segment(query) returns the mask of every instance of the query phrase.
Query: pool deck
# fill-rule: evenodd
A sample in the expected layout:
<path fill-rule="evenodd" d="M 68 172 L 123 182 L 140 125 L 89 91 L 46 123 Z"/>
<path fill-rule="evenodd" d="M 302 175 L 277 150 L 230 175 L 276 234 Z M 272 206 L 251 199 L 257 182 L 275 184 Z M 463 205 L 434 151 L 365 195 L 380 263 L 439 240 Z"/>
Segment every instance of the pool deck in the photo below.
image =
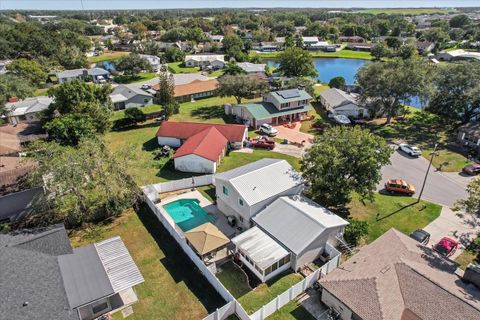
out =
<path fill-rule="evenodd" d="M 195 199 L 199 200 L 199 204 L 202 209 L 209 214 L 215 216 L 215 226 L 230 239 L 234 237 L 239 233 L 236 229 L 231 227 L 228 223 L 227 219 L 224 214 L 220 212 L 216 206 L 207 199 L 198 191 L 194 190 L 195 191 L 188 191 L 184 193 L 173 195 L 161 200 L 156 206 L 172 225 L 176 226 L 176 230 L 183 236 L 183 231 L 175 224 L 173 220 L 163 207 L 165 205 L 172 202 L 182 199 Z"/>

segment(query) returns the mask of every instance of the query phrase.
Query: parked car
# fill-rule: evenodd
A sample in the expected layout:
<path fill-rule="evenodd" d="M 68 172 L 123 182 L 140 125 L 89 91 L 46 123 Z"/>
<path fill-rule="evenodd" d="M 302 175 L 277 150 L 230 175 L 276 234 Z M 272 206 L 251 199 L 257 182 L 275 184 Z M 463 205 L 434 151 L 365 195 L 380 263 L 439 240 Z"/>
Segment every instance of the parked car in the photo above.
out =
<path fill-rule="evenodd" d="M 271 138 L 267 136 L 258 136 L 252 139 L 253 140 L 261 140 L 266 143 L 271 144 L 275 144 L 275 141 Z"/>
<path fill-rule="evenodd" d="M 269 136 L 276 136 L 278 134 L 278 130 L 277 129 L 272 127 L 271 125 L 267 124 L 262 124 L 260 127 L 260 131 L 268 135 Z"/>
<path fill-rule="evenodd" d="M 421 151 L 418 147 L 403 143 L 401 144 L 399 144 L 398 149 L 403 152 L 413 157 L 417 157 L 421 155 L 422 154 Z"/>
<path fill-rule="evenodd" d="M 455 240 L 448 237 L 443 237 L 438 243 L 433 246 L 433 249 L 445 257 L 449 257 L 453 255 L 454 254 L 458 247 L 458 242 Z"/>
<path fill-rule="evenodd" d="M 476 163 L 473 163 L 466 166 L 462 169 L 463 172 L 469 175 L 476 175 L 480 173 L 480 164 Z"/>
<path fill-rule="evenodd" d="M 275 143 L 269 143 L 262 139 L 252 139 L 250 142 L 252 147 L 254 148 L 258 148 L 263 149 L 273 150 L 275 146 Z"/>
<path fill-rule="evenodd" d="M 151 89 L 151 86 L 147 84 L 143 84 L 141 87 L 141 89 L 146 91 L 147 90 Z"/>
<path fill-rule="evenodd" d="M 423 245 L 427 245 L 430 239 L 430 234 L 427 232 L 421 229 L 418 229 L 413 232 L 410 235 L 411 238 L 417 241 Z"/>
<path fill-rule="evenodd" d="M 401 179 L 389 179 L 385 184 L 385 190 L 386 190 L 392 194 L 398 193 L 401 194 L 405 194 L 409 196 L 412 196 L 415 192 L 415 187 L 412 185 Z"/>
<path fill-rule="evenodd" d="M 350 125 L 351 123 L 350 119 L 347 116 L 343 115 L 337 115 L 333 116 L 333 121 L 338 124 L 343 125 Z"/>

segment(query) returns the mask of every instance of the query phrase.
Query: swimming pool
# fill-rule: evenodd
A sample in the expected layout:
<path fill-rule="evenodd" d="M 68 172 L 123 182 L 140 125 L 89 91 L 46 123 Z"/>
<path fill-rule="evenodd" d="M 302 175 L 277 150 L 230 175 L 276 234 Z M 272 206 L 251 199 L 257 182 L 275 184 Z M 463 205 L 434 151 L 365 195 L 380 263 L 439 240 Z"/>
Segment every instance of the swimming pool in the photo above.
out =
<path fill-rule="evenodd" d="M 199 200 L 195 199 L 180 199 L 162 206 L 173 219 L 178 226 L 185 232 L 198 226 L 208 222 L 214 223 L 215 219 L 206 212 L 203 209 L 199 204 Z"/>

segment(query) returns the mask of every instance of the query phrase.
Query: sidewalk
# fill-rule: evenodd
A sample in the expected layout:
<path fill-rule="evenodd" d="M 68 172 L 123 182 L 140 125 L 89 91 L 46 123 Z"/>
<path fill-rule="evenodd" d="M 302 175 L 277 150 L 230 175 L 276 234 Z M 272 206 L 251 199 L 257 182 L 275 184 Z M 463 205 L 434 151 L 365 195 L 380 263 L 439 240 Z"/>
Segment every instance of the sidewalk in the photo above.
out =
<path fill-rule="evenodd" d="M 468 214 L 461 214 L 464 216 L 459 216 L 457 212 L 453 212 L 450 208 L 443 206 L 440 216 L 424 228 L 425 231 L 429 232 L 431 236 L 429 246 L 437 243 L 441 238 L 447 236 L 459 240 L 459 248 L 450 259 L 455 260 L 461 253 L 477 235 L 480 231 L 480 220 L 472 215 Z"/>

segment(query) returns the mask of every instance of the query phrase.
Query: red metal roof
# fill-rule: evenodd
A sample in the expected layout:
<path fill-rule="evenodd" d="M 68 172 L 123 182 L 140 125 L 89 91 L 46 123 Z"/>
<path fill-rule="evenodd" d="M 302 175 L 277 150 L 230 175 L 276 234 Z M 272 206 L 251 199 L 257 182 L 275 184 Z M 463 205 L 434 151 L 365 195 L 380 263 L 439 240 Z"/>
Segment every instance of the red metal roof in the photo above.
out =
<path fill-rule="evenodd" d="M 229 142 L 242 142 L 244 138 L 246 127 L 245 125 L 225 124 L 195 123 L 197 122 L 186 122 L 164 121 L 160 126 L 157 132 L 156 136 L 169 137 L 185 140 L 202 131 L 209 128 L 213 127 L 219 131 Z"/>
<path fill-rule="evenodd" d="M 194 135 L 187 139 L 183 145 L 178 149 L 173 157 L 174 159 L 191 154 L 196 155 L 215 162 L 218 161 L 224 150 L 228 142 L 228 140 L 214 127 L 212 126 Z"/>

